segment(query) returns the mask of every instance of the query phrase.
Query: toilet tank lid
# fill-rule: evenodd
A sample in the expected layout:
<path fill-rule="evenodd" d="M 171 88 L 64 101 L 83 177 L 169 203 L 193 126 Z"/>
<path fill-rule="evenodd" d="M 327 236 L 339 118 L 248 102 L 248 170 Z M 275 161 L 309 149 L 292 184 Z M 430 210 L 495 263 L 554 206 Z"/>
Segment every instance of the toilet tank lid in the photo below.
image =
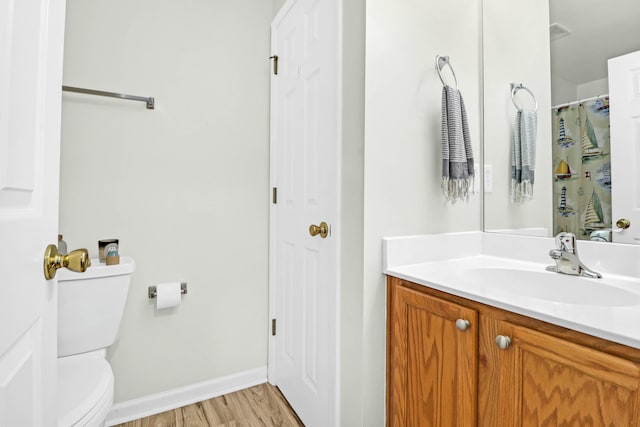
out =
<path fill-rule="evenodd" d="M 99 262 L 99 259 L 95 258 L 91 258 L 91 266 L 83 273 L 74 272 L 67 269 L 62 269 L 58 270 L 57 275 L 58 281 L 62 281 L 83 280 L 102 277 L 109 277 L 121 275 L 132 274 L 135 270 L 135 262 L 132 258 L 124 256 L 120 256 L 120 263 L 115 265 L 108 265 Z"/>

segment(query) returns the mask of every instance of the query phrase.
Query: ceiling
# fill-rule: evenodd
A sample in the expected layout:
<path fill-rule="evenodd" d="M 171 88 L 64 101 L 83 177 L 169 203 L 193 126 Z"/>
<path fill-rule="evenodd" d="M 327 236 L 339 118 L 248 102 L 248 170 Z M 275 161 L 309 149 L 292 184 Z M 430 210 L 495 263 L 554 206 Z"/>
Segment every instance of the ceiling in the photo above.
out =
<path fill-rule="evenodd" d="M 607 77 L 607 59 L 640 50 L 640 0 L 550 0 L 550 24 L 558 23 L 570 31 L 570 35 L 551 41 L 551 67 L 552 75 L 561 77 L 578 85 Z"/>

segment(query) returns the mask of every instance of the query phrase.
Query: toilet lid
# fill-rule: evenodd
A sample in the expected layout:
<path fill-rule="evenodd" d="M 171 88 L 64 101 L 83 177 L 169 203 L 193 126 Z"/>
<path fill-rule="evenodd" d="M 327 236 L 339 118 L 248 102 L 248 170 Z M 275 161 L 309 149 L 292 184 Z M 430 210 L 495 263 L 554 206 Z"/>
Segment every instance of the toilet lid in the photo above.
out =
<path fill-rule="evenodd" d="M 114 379 L 112 369 L 106 360 L 101 357 L 83 357 L 71 356 L 58 359 L 58 426 L 89 425 L 89 421 L 97 416 L 102 417 L 102 422 L 113 401 L 113 391 Z"/>

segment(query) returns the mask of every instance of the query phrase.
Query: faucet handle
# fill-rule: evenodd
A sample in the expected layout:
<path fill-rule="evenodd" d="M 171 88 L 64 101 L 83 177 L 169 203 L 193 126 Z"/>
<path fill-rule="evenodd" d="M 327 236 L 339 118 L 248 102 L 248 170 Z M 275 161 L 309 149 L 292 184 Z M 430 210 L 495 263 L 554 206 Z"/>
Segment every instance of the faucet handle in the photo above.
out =
<path fill-rule="evenodd" d="M 557 260 L 561 258 L 562 256 L 562 251 L 559 249 L 553 249 L 549 251 L 549 255 L 552 259 Z"/>
<path fill-rule="evenodd" d="M 560 232 L 556 237 L 556 244 L 558 249 L 574 254 L 578 253 L 577 252 L 576 243 L 576 239 L 574 234 L 569 232 Z"/>

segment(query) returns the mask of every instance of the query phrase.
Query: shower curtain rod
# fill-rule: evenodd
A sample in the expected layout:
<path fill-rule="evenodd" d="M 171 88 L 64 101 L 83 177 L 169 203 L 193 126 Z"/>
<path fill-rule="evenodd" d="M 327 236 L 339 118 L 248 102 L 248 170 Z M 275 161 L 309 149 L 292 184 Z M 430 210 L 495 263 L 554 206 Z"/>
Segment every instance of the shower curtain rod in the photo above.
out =
<path fill-rule="evenodd" d="M 607 94 L 597 96 L 593 97 L 575 101 L 569 103 L 561 104 L 551 107 L 552 109 L 556 109 L 580 104 L 581 103 L 598 99 L 610 96 Z"/>
<path fill-rule="evenodd" d="M 116 98 L 137 101 L 141 101 L 146 103 L 146 109 L 155 109 L 155 99 L 152 97 L 142 97 L 140 96 L 123 94 L 98 90 L 81 88 L 62 85 L 62 89 L 63 91 L 79 93 L 84 94 L 93 95 Z"/>

